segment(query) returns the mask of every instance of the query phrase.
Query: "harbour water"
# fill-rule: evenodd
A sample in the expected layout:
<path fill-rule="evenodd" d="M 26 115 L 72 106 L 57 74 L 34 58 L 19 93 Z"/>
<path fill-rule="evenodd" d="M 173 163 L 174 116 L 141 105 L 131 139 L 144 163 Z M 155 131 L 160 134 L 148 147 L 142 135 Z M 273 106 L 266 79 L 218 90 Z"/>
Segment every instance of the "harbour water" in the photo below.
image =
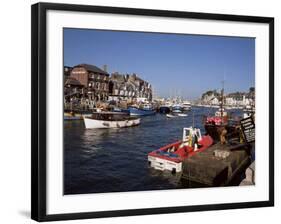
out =
<path fill-rule="evenodd" d="M 172 189 L 195 187 L 201 187 L 198 185 L 189 183 L 187 184 L 182 182 L 179 175 L 173 175 L 169 172 L 158 171 L 148 167 L 147 158 L 148 153 L 163 146 L 176 141 L 182 138 L 182 131 L 183 127 L 188 127 L 192 125 L 201 129 L 202 134 L 204 134 L 204 128 L 202 124 L 203 115 L 213 114 L 217 109 L 211 108 L 193 107 L 192 111 L 189 111 L 187 117 L 168 118 L 162 114 L 158 114 L 141 118 L 141 125 L 129 128 L 111 129 L 85 129 L 83 121 L 79 120 L 73 121 L 65 121 L 64 126 L 64 194 L 98 193 L 115 192 Z M 241 116 L 241 110 L 233 110 L 234 116 Z"/>

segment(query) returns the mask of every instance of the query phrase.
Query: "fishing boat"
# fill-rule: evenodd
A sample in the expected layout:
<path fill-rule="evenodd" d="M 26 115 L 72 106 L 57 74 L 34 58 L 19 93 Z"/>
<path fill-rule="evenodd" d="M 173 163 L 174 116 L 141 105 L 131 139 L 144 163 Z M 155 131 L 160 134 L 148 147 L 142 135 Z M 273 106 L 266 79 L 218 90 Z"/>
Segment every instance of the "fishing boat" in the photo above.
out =
<path fill-rule="evenodd" d="M 201 132 L 200 129 L 191 127 L 189 128 L 183 128 L 183 135 L 182 140 L 167 145 L 161 148 L 151 152 L 148 155 L 148 160 L 149 166 L 153 168 L 161 171 L 166 170 L 170 171 L 173 173 L 182 172 L 182 163 L 185 159 L 190 157 L 205 150 L 213 144 L 213 139 L 207 135 L 201 136 Z"/>
<path fill-rule="evenodd" d="M 175 113 L 181 113 L 183 110 L 182 106 L 179 104 L 174 104 L 172 107 L 172 112 Z"/>
<path fill-rule="evenodd" d="M 145 116 L 154 115 L 156 112 L 150 104 L 143 104 L 138 107 L 136 106 L 132 106 L 128 107 L 128 109 L 130 113 L 131 116 Z"/>
<path fill-rule="evenodd" d="M 182 105 L 182 109 L 185 111 L 187 111 L 191 110 L 191 103 L 188 101 L 183 101 Z"/>
<path fill-rule="evenodd" d="M 121 128 L 135 126 L 140 124 L 140 118 L 136 118 L 130 117 L 127 113 L 121 112 L 95 112 L 90 116 L 83 116 L 83 118 L 86 129 L 107 128 Z"/>
<path fill-rule="evenodd" d="M 219 141 L 220 139 L 221 134 L 223 130 L 226 130 L 229 137 L 235 137 L 239 136 L 239 133 L 237 128 L 237 124 L 232 120 L 227 112 L 224 108 L 224 86 L 221 91 L 220 101 L 220 105 L 219 109 L 215 112 L 214 116 L 210 116 L 204 117 L 204 124 L 205 130 L 207 135 L 210 135 L 213 139 L 215 141 Z"/>
<path fill-rule="evenodd" d="M 170 111 L 170 106 L 165 105 L 161 105 L 159 108 L 159 113 L 167 114 L 170 113 L 171 109 Z"/>

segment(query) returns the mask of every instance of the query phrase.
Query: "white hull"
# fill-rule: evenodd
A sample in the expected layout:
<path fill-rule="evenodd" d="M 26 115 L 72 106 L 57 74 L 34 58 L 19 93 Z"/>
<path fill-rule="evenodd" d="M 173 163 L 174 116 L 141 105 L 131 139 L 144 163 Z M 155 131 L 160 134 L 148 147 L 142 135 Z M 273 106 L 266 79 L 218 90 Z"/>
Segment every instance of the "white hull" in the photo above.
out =
<path fill-rule="evenodd" d="M 177 163 L 175 162 L 163 159 L 151 156 L 148 156 L 148 160 L 151 167 L 158 170 L 165 171 L 163 170 L 168 170 L 174 172 L 181 172 L 182 170 L 182 162 Z"/>
<path fill-rule="evenodd" d="M 166 114 L 166 117 L 171 118 L 177 117 L 175 116 L 170 114 Z"/>
<path fill-rule="evenodd" d="M 133 119 L 129 120 L 115 121 L 113 121 L 97 120 L 85 117 L 84 118 L 84 123 L 86 128 L 88 129 L 105 128 L 122 128 L 126 127 L 135 126 L 140 124 L 140 118 Z"/>
<path fill-rule="evenodd" d="M 179 115 L 177 116 L 183 117 L 187 117 L 189 115 L 182 113 L 180 113 L 176 115 Z"/>

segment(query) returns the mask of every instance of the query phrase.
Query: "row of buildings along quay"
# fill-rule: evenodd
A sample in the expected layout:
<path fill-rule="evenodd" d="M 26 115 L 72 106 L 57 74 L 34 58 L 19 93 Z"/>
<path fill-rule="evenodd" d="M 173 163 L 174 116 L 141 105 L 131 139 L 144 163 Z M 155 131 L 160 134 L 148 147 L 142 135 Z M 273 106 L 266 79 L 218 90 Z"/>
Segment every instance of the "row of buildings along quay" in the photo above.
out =
<path fill-rule="evenodd" d="M 152 101 L 152 88 L 151 84 L 141 78 L 136 74 L 121 74 L 117 72 L 110 74 L 107 71 L 107 67 L 105 64 L 102 69 L 94 65 L 86 64 L 79 64 L 72 67 L 64 66 L 64 102 L 65 110 L 87 110 L 102 106 L 107 102 L 116 102 L 121 107 L 127 107 L 128 104 L 134 104 L 143 100 L 148 101 Z"/>

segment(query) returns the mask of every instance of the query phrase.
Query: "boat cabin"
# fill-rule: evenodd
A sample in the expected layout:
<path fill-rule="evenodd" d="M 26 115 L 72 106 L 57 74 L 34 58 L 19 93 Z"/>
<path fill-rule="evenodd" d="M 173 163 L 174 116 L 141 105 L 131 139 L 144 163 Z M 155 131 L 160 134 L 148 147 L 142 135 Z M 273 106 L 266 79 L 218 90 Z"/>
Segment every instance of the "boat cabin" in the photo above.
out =
<path fill-rule="evenodd" d="M 129 113 L 121 112 L 94 112 L 90 118 L 96 120 L 113 121 L 119 121 L 123 120 L 128 119 L 130 118 L 128 114 Z"/>
<path fill-rule="evenodd" d="M 184 142 L 193 137 L 193 136 L 197 136 L 199 142 L 202 138 L 202 137 L 200 129 L 189 127 L 191 128 L 183 128 L 183 136 L 182 141 Z"/>
<path fill-rule="evenodd" d="M 218 117 L 224 117 L 228 116 L 227 112 L 223 110 L 219 110 L 215 112 L 215 116 Z"/>

